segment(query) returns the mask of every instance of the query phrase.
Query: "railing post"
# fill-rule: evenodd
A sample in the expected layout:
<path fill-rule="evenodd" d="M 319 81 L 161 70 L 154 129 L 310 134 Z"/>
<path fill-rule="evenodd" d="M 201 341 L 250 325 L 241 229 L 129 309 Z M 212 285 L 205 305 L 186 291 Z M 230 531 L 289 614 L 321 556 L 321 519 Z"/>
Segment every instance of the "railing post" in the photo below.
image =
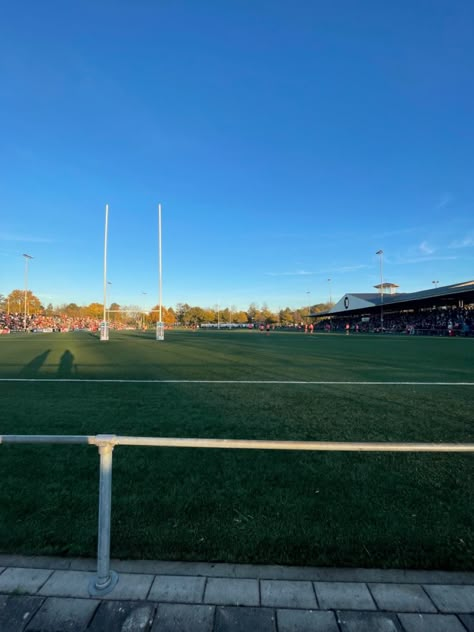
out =
<path fill-rule="evenodd" d="M 89 588 L 89 593 L 93 596 L 98 596 L 106 594 L 112 591 L 118 581 L 118 576 L 116 572 L 110 570 L 110 542 L 111 520 L 112 482 L 112 456 L 114 445 L 114 435 L 98 435 L 96 444 L 99 450 L 100 462 L 99 501 L 98 526 L 97 569 L 97 576 L 90 581 Z"/>

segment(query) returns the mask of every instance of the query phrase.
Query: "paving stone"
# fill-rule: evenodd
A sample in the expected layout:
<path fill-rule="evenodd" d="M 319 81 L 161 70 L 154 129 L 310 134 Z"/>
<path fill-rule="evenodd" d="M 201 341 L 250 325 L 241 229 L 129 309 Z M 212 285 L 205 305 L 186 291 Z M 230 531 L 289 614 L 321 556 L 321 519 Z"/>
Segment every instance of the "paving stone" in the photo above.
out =
<path fill-rule="evenodd" d="M 222 564 L 199 562 L 156 561 L 150 560 L 111 560 L 111 567 L 118 572 L 140 573 L 160 575 L 184 575 L 205 577 L 209 576 L 234 577 L 233 569 L 235 565 L 229 564 Z M 251 578 L 251 574 L 246 576 Z"/>
<path fill-rule="evenodd" d="M 377 610 L 376 606 L 366 585 L 362 583 L 342 582 L 314 582 L 317 597 L 321 608 L 323 609 L 372 610 Z"/>
<path fill-rule="evenodd" d="M 0 632 L 18 632 L 22 630 L 25 625 L 29 622 L 35 613 L 43 603 L 44 599 L 40 597 L 32 596 L 0 595 Z"/>
<path fill-rule="evenodd" d="M 474 632 L 474 614 L 462 614 L 458 616 L 468 631 L 469 632 Z"/>
<path fill-rule="evenodd" d="M 95 575 L 94 573 L 79 571 L 66 571 L 58 570 L 53 572 L 46 583 L 42 587 L 38 594 L 46 596 L 89 598 L 90 597 L 88 588 L 89 582 Z"/>
<path fill-rule="evenodd" d="M 214 606 L 200 605 L 174 604 L 159 604 L 154 623 L 151 632 L 212 632 L 215 610 Z"/>
<path fill-rule="evenodd" d="M 323 581 L 400 583 L 474 585 L 474 572 L 430 571 L 392 569 L 330 568 L 266 565 L 160 561 L 146 560 L 127 560 L 111 559 L 111 568 L 119 572 L 146 574 L 185 575 L 213 577 L 234 577 L 243 578 Z M 38 568 L 56 570 L 82 570 L 94 572 L 97 567 L 97 560 L 93 558 L 62 558 L 51 556 L 27 556 L 7 554 L 0 554 L 0 567 L 15 567 Z"/>
<path fill-rule="evenodd" d="M 416 612 L 435 613 L 437 611 L 427 595 L 419 585 L 413 584 L 369 584 L 372 595 L 379 609 L 395 612 Z"/>
<path fill-rule="evenodd" d="M 214 632 L 276 632 L 276 623 L 274 611 L 270 609 L 262 608 L 234 607 L 221 607 L 217 608 Z"/>
<path fill-rule="evenodd" d="M 207 579 L 203 577 L 173 576 L 160 575 L 155 577 L 147 599 L 151 601 L 189 603 L 202 603 L 203 599 L 204 587 Z"/>
<path fill-rule="evenodd" d="M 9 593 L 13 592 L 30 593 L 36 593 L 51 575 L 53 571 L 49 570 L 28 568 L 7 568 L 0 576 L 0 592 L 4 592 Z"/>
<path fill-rule="evenodd" d="M 68 558 L 64 558 L 48 556 L 30 556 L 7 554 L 0 554 L 0 566 L 7 567 L 30 568 L 41 568 L 45 570 L 65 569 L 69 568 L 70 561 Z"/>
<path fill-rule="evenodd" d="M 402 629 L 395 615 L 394 614 L 375 612 L 345 612 L 337 611 L 337 619 L 341 628 L 341 632 L 402 632 Z"/>
<path fill-rule="evenodd" d="M 300 610 L 289 610 L 279 609 L 277 612 L 278 632 L 339 632 L 339 630 L 334 613 L 326 611 Z"/>
<path fill-rule="evenodd" d="M 439 610 L 445 613 L 474 613 L 474 586 L 434 585 L 424 585 L 425 589 Z"/>
<path fill-rule="evenodd" d="M 132 574 L 123 573 L 119 575 L 119 579 L 117 584 L 111 593 L 103 596 L 102 599 L 107 600 L 146 600 L 154 578 L 154 575 Z"/>
<path fill-rule="evenodd" d="M 93 572 L 97 572 L 97 560 L 93 558 L 75 558 L 70 560 L 69 567 L 70 570 L 86 571 Z M 116 569 L 111 560 L 111 567 L 114 571 Z"/>
<path fill-rule="evenodd" d="M 398 615 L 401 622 L 406 632 L 465 632 L 465 629 L 456 616 L 452 615 L 428 614 L 404 614 L 406 613 Z"/>
<path fill-rule="evenodd" d="M 99 601 L 90 599 L 47 598 L 26 628 L 24 632 L 83 632 L 87 627 L 93 615 L 99 604 Z"/>
<path fill-rule="evenodd" d="M 302 608 L 317 609 L 318 606 L 311 582 L 303 581 L 267 580 L 261 580 L 260 584 L 261 592 L 261 602 L 263 606 L 286 608 Z"/>
<path fill-rule="evenodd" d="M 92 623 L 87 630 L 87 632 L 102 632 L 109 630 L 116 632 L 147 632 L 151 628 L 156 607 L 152 604 L 143 604 L 135 602 L 113 601 L 101 603 L 93 619 Z"/>
<path fill-rule="evenodd" d="M 249 606 L 259 606 L 259 592 L 258 581 L 254 579 L 222 578 L 208 578 L 204 595 L 204 602 L 209 604 L 224 605 Z"/>
<path fill-rule="evenodd" d="M 384 569 L 346 568 L 317 568 L 311 569 L 301 569 L 304 573 L 308 572 L 312 573 L 314 581 L 324 581 L 372 583 L 391 583 L 442 584 L 465 584 L 469 585 L 474 584 L 474 572 L 430 571 L 418 570 Z M 299 567 L 294 567 L 297 573 Z"/>
<path fill-rule="evenodd" d="M 57 596 L 89 598 L 89 583 L 92 578 L 95 578 L 95 573 L 80 571 L 55 571 L 39 592 L 39 594 L 47 596 Z M 112 592 L 100 597 L 101 599 L 112 600 L 145 600 L 154 578 L 152 575 L 137 575 L 124 573 L 119 576 L 119 580 Z"/>

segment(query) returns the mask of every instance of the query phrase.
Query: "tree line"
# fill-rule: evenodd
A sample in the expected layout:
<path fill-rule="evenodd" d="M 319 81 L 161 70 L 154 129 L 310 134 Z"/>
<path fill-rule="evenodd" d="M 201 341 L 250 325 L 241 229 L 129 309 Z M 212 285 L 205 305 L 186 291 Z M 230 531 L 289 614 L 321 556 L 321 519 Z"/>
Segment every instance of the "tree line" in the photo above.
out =
<path fill-rule="evenodd" d="M 324 303 L 293 309 L 289 307 L 275 311 L 270 310 L 264 302 L 260 307 L 254 303 L 250 304 L 247 310 L 239 310 L 231 306 L 222 309 L 218 306 L 208 307 L 192 306 L 186 303 L 178 303 L 174 308 L 162 306 L 162 319 L 164 323 L 169 325 L 194 326 L 205 324 L 232 324 L 262 323 L 274 325 L 288 326 L 307 321 L 310 313 L 312 314 L 325 311 L 331 307 L 331 303 Z M 75 303 L 66 303 L 54 306 L 50 303 L 44 306 L 38 297 L 34 295 L 32 291 L 28 291 L 26 297 L 26 311 L 30 314 L 40 314 L 53 317 L 84 318 L 103 319 L 103 304 L 96 302 L 81 306 Z M 159 316 L 159 306 L 155 305 L 151 310 L 145 312 L 137 305 L 123 305 L 113 302 L 107 309 L 107 320 L 118 322 L 135 322 L 139 320 L 145 324 L 150 324 L 156 322 Z M 16 289 L 6 296 L 0 295 L 0 310 L 12 313 L 23 313 L 25 309 L 25 290 Z"/>

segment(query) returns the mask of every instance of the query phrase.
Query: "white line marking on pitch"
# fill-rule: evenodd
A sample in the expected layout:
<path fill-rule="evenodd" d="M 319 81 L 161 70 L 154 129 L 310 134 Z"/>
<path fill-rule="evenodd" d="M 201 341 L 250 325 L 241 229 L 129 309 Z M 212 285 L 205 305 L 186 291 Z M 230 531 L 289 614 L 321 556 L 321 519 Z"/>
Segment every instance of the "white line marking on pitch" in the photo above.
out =
<path fill-rule="evenodd" d="M 474 386 L 474 382 L 439 382 L 415 381 L 324 381 L 254 380 L 181 380 L 177 379 L 171 380 L 147 379 L 121 379 L 57 378 L 0 378 L 0 382 L 30 382 L 87 383 L 115 383 L 148 384 L 235 384 L 296 385 L 399 385 L 422 386 Z"/>

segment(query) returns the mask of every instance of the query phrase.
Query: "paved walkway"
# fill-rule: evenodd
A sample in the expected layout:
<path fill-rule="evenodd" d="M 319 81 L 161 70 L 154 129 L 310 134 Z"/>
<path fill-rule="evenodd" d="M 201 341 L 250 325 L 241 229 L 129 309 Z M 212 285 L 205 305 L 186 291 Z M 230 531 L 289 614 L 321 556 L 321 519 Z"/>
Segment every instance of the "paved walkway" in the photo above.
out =
<path fill-rule="evenodd" d="M 474 573 L 355 569 L 346 569 L 141 561 L 113 561 L 111 567 L 119 573 L 118 584 L 111 593 L 99 599 L 89 597 L 88 586 L 95 570 L 95 560 L 0 555 L 0 632 L 302 632 L 474 632 Z"/>

